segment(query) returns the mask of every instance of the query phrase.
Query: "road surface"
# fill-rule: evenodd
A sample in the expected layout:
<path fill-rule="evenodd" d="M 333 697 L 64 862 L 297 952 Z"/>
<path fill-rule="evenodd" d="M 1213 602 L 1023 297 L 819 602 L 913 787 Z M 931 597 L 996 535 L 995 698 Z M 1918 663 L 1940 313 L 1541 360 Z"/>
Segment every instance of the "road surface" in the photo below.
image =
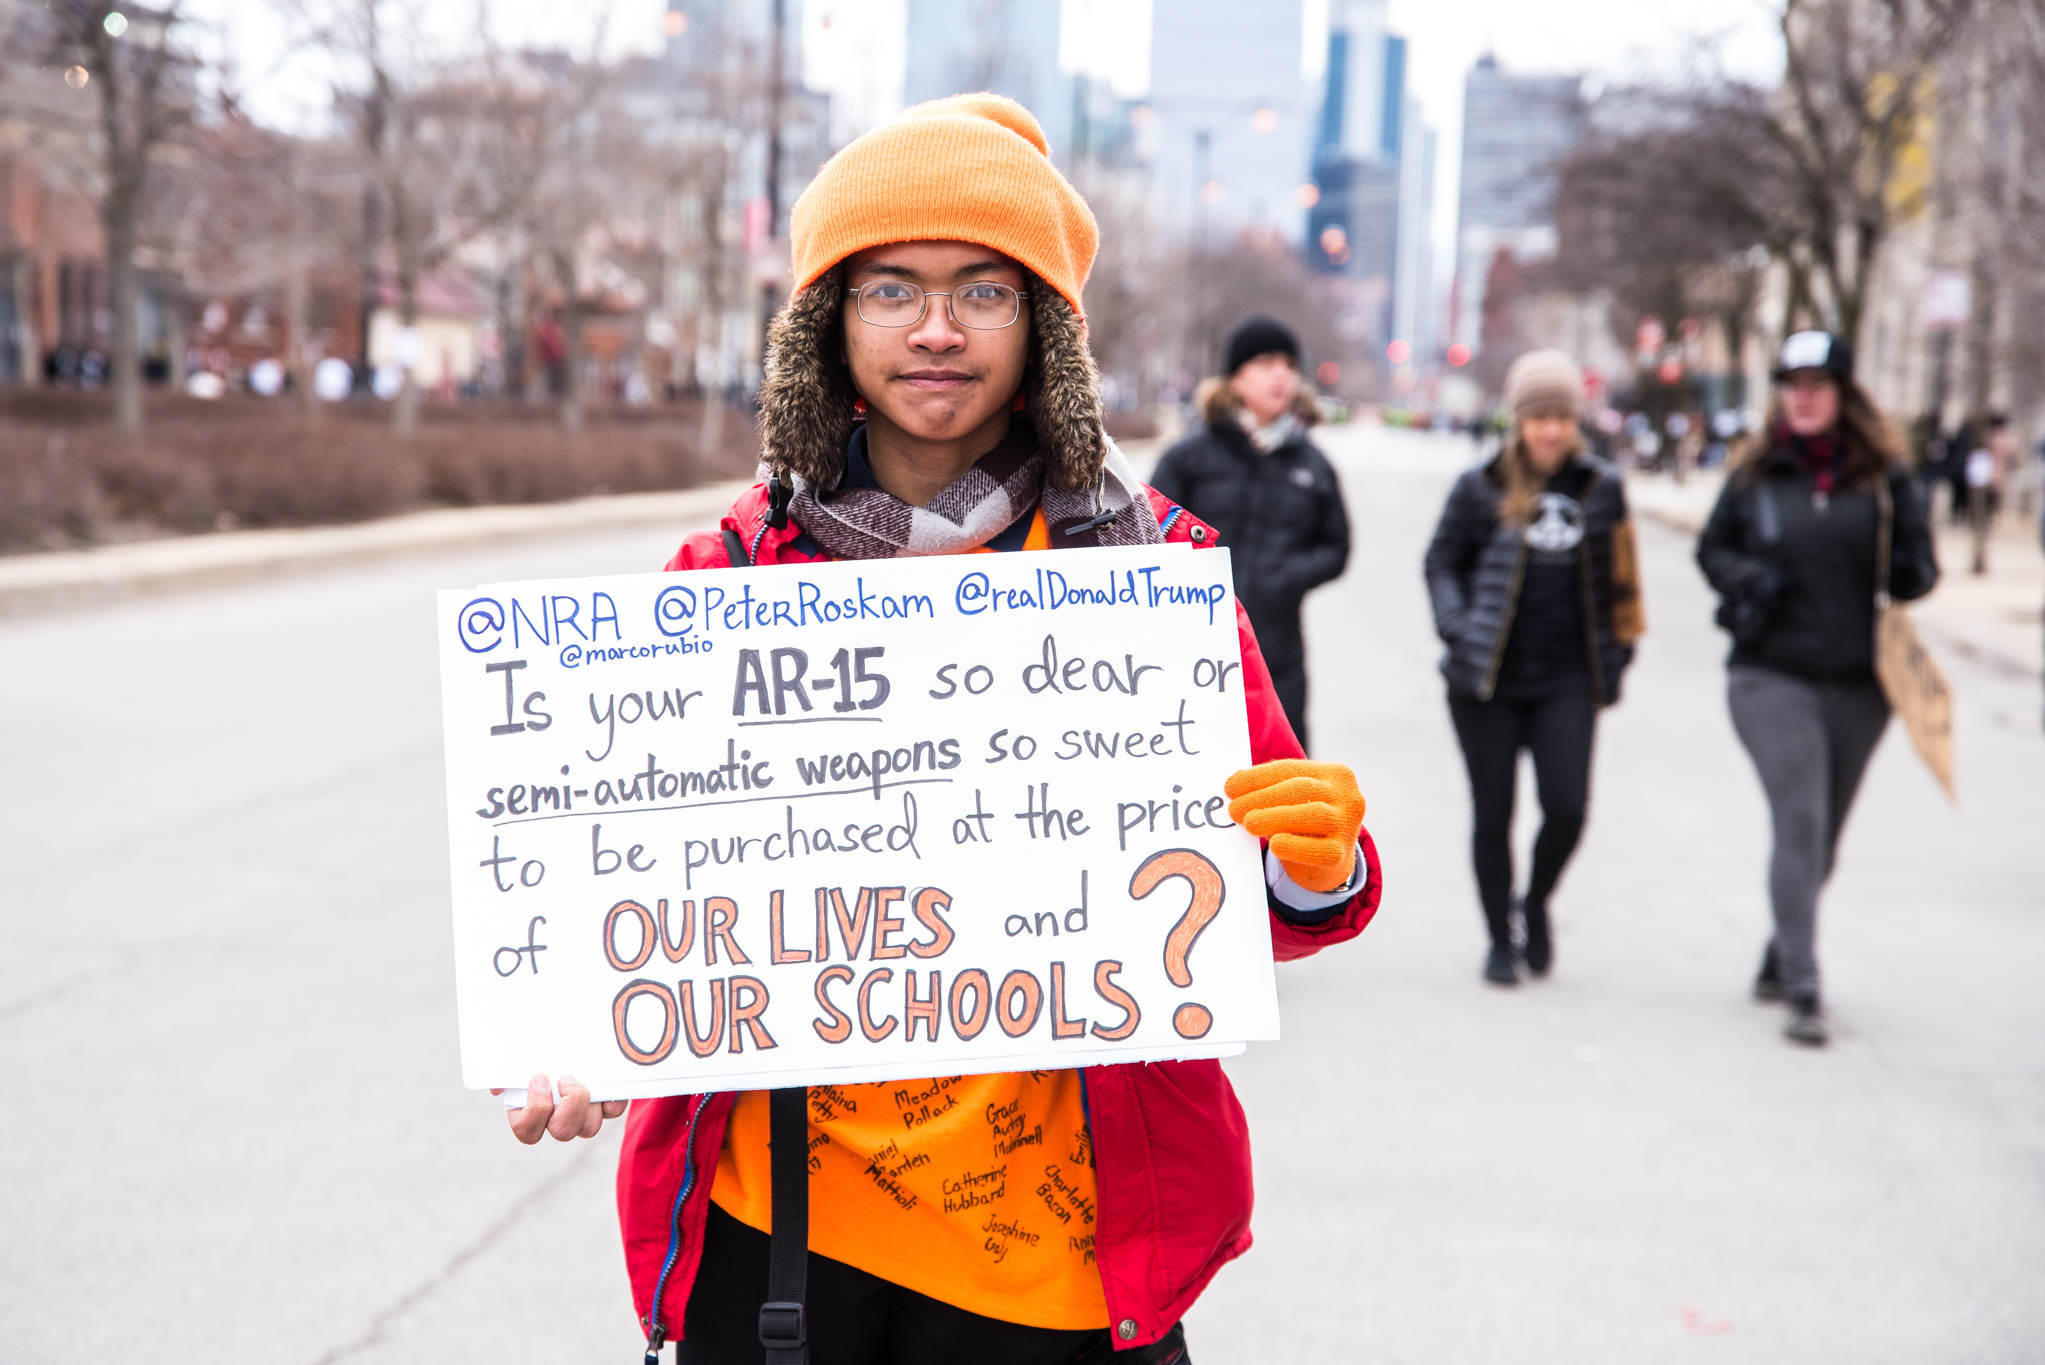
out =
<path fill-rule="evenodd" d="M 1763 802 L 1724 713 L 1721 641 L 1683 536 L 1642 526 L 1650 636 L 1601 732 L 1589 834 L 1559 896 L 1554 979 L 1507 993 L 1480 986 L 1481 931 L 1466 855 L 1467 795 L 1445 709 L 1418 565 L 1426 534 L 1468 447 L 1450 439 L 1363 430 L 1325 435 L 1348 487 L 1357 547 L 1348 575 L 1310 600 L 1314 730 L 1324 755 L 1357 767 L 1388 872 L 1384 911 L 1360 941 L 1280 972 L 1286 1036 L 1230 1063 L 1257 1139 L 1257 1247 L 1220 1277 L 1189 1319 L 1195 1360 L 1214 1362 L 2020 1362 L 2045 1355 L 2045 751 L 2034 684 L 1953 658 L 1963 805 L 1951 809 L 1895 731 L 1873 763 L 1821 921 L 1834 1045 L 1795 1051 L 1744 992 L 1765 935 Z M 639 1359 L 609 1193 L 615 1139 L 525 1150 L 507 1138 L 496 1101 L 461 1090 L 455 1065 L 432 587 L 657 566 L 677 536 L 634 531 L 527 543 L 0 625 L 0 1053 L 12 1101 L 0 1158 L 0 1353 L 12 1361 L 88 1362 L 129 1355 L 221 1365 Z"/>

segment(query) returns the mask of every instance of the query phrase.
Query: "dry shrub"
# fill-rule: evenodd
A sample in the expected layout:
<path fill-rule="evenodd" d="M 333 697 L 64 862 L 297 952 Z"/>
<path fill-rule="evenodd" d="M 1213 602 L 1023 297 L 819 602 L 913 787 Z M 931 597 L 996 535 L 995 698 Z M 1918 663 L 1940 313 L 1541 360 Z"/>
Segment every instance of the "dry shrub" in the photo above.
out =
<path fill-rule="evenodd" d="M 94 529 L 108 520 L 99 482 L 76 455 L 68 433 L 0 421 L 0 547 L 52 549 L 92 540 Z"/>
<path fill-rule="evenodd" d="M 0 396 L 0 550 L 33 550 L 150 534 L 174 534 L 233 526 L 276 527 L 359 521 L 425 507 L 545 502 L 598 494 L 677 489 L 750 473 L 758 456 L 753 425 L 743 413 L 727 414 L 721 448 L 706 457 L 696 448 L 702 413 L 692 404 L 592 415 L 583 432 L 564 433 L 548 408 L 502 403 L 426 408 L 420 430 L 402 440 L 392 430 L 385 407 L 329 407 L 316 420 L 297 407 L 240 398 L 202 404 L 179 396 L 153 396 L 146 432 L 126 437 L 107 424 L 104 396 L 64 390 L 18 390 Z"/>

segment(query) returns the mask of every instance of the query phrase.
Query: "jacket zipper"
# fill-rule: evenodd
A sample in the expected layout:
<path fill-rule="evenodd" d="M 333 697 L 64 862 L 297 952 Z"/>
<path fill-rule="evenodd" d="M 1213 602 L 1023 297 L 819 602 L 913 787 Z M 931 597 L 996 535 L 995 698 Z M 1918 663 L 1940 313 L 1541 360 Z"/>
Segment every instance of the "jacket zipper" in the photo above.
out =
<path fill-rule="evenodd" d="M 700 1097 L 691 1118 L 685 1143 L 685 1160 L 682 1182 L 671 1210 L 669 1247 L 654 1290 L 649 1315 L 649 1337 L 643 1365 L 656 1365 L 666 1338 L 666 1331 L 661 1319 L 665 1286 L 679 1256 L 681 1231 L 680 1224 L 683 1208 L 695 1182 L 694 1153 L 694 1139 L 698 1122 L 709 1101 L 707 1097 Z"/>
<path fill-rule="evenodd" d="M 1580 590 L 1584 615 L 1587 651 L 1594 709 L 1604 705 L 1602 665 L 1598 644 L 1595 597 L 1592 580 L 1589 527 L 1590 496 L 1603 476 L 1593 468 L 1591 480 L 1582 491 L 1585 533 L 1579 544 Z"/>
<path fill-rule="evenodd" d="M 1522 528 L 1513 574 L 1499 631 L 1496 637 L 1483 682 L 1478 692 L 1478 700 L 1488 702 L 1494 694 L 1507 642 L 1516 613 L 1517 600 L 1523 584 L 1524 570 L 1529 552 Z"/>

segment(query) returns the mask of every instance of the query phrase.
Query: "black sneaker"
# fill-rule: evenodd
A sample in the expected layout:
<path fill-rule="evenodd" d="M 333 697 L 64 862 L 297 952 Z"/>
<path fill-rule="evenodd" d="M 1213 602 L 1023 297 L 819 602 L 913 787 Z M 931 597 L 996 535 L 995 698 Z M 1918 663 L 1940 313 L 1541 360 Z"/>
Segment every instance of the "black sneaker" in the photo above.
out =
<path fill-rule="evenodd" d="M 1774 943 L 1771 939 L 1765 950 L 1761 965 L 1753 985 L 1753 996 L 1755 1000 L 1766 1003 L 1777 1003 L 1787 998 L 1780 972 L 1779 961 Z"/>
<path fill-rule="evenodd" d="M 1532 975 L 1538 978 L 1546 977 L 1552 965 L 1553 951 L 1549 917 L 1545 905 L 1523 907 L 1524 939 L 1523 959 Z"/>
<path fill-rule="evenodd" d="M 1817 997 L 1798 997 L 1790 1000 L 1791 1016 L 1785 1031 L 1785 1037 L 1794 1042 L 1811 1047 L 1822 1047 L 1829 1041 L 1821 1006 Z"/>
<path fill-rule="evenodd" d="M 1494 946 L 1489 950 L 1483 972 L 1483 980 L 1495 985 L 1510 986 L 1518 984 L 1514 955 L 1511 949 L 1505 946 Z"/>

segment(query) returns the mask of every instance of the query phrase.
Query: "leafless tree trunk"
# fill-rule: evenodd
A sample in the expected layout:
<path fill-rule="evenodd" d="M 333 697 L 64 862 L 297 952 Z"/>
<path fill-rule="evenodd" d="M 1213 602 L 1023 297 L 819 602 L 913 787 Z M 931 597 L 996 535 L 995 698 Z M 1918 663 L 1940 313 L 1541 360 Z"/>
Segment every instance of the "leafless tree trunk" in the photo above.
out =
<path fill-rule="evenodd" d="M 557 316 L 563 333 L 564 374 L 559 413 L 560 424 L 565 431 L 577 432 L 582 429 L 584 416 L 582 388 L 585 351 L 583 335 L 584 314 L 573 250 L 557 248 L 549 254 L 557 279 L 565 283 L 565 296 Z"/>
<path fill-rule="evenodd" d="M 1784 0 L 1780 21 L 1786 56 L 1783 88 L 1764 126 L 1787 171 L 1774 211 L 1797 219 L 1793 240 L 1801 250 L 1789 254 L 1793 292 L 1810 298 L 1812 277 L 1825 288 L 1823 319 L 1833 330 L 1858 343 L 1874 268 L 1896 222 L 1920 210 L 1900 192 L 1902 159 L 1923 138 L 1940 62 L 1975 17 L 1976 0 Z"/>
<path fill-rule="evenodd" d="M 41 347 L 32 310 L 23 309 L 21 303 L 31 297 L 32 278 L 30 257 L 24 254 L 16 257 L 12 271 L 12 296 L 17 302 L 16 317 L 21 363 L 20 382 L 27 386 L 36 386 L 42 382 L 42 371 L 39 361 Z"/>
<path fill-rule="evenodd" d="M 175 44 L 182 17 L 177 0 L 161 8 L 124 13 L 106 0 L 75 0 L 64 10 L 65 42 L 74 46 L 99 93 L 101 156 L 100 217 L 106 241 L 108 280 L 114 328 L 111 372 L 116 426 L 125 432 L 141 432 L 144 423 L 139 326 L 140 278 L 135 261 L 145 189 L 153 150 L 182 126 L 189 111 L 174 107 L 165 84 L 182 58 Z"/>

